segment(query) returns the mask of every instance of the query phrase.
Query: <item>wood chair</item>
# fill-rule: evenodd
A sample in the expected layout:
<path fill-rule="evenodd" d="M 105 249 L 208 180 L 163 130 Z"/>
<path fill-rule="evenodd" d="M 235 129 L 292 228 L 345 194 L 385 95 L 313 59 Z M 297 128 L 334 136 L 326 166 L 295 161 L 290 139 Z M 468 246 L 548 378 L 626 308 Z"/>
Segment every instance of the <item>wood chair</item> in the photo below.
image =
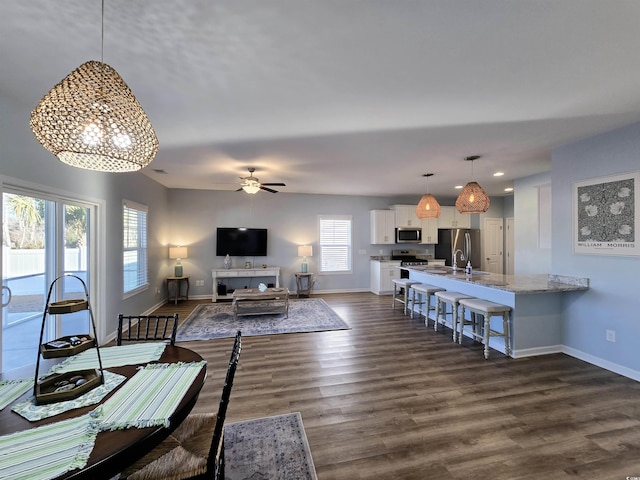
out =
<path fill-rule="evenodd" d="M 217 414 L 190 414 L 175 430 L 169 437 L 147 455 L 121 473 L 119 478 L 131 480 L 185 480 L 224 479 L 224 422 L 241 350 L 241 331 L 237 331 L 227 371 Z"/>
<path fill-rule="evenodd" d="M 164 341 L 173 346 L 175 343 L 178 324 L 178 313 L 171 315 L 142 315 L 126 316 L 119 313 L 116 344 L 121 346 L 123 342 Z"/>

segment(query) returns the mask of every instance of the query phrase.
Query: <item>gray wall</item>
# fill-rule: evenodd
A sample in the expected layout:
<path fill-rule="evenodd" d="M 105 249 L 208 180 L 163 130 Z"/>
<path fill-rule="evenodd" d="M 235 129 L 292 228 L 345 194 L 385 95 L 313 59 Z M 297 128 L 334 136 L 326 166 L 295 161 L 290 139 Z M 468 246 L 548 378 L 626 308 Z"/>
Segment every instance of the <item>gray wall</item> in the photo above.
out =
<path fill-rule="evenodd" d="M 173 189 L 169 192 L 170 204 L 171 227 L 169 233 L 172 243 L 189 246 L 189 258 L 182 261 L 186 274 L 190 274 L 193 295 L 210 295 L 212 290 L 211 267 L 223 268 L 223 257 L 215 257 L 216 227 L 248 227 L 268 229 L 268 256 L 254 259 L 233 257 L 233 267 L 242 267 L 246 259 L 257 265 L 281 266 L 281 284 L 295 291 L 294 273 L 300 270 L 301 259 L 297 255 L 297 245 L 309 244 L 313 246 L 313 257 L 309 258 L 309 271 L 318 273 L 318 236 L 317 229 L 318 215 L 351 215 L 353 220 L 353 274 L 317 275 L 315 289 L 322 291 L 369 291 L 369 256 L 383 253 L 387 254 L 396 246 L 370 245 L 370 210 L 387 208 L 393 203 L 399 203 L 393 198 L 293 194 L 282 192 L 275 194 L 263 192 L 253 195 L 240 192 Z M 193 287 L 197 280 L 204 280 L 204 287 Z"/>
<path fill-rule="evenodd" d="M 640 258 L 574 254 L 572 246 L 572 184 L 577 181 L 638 170 L 640 149 L 640 124 L 636 124 L 568 146 L 556 150 L 552 157 L 553 180 L 552 184 L 553 210 L 553 227 L 552 262 L 555 272 L 589 277 L 591 288 L 586 293 L 567 296 L 564 307 L 564 344 L 568 353 L 633 378 L 640 379 L 640 357 L 637 352 L 640 335 L 638 288 L 638 269 L 640 265 Z M 605 332 L 608 328 L 616 333 L 616 343 L 606 341 Z"/>

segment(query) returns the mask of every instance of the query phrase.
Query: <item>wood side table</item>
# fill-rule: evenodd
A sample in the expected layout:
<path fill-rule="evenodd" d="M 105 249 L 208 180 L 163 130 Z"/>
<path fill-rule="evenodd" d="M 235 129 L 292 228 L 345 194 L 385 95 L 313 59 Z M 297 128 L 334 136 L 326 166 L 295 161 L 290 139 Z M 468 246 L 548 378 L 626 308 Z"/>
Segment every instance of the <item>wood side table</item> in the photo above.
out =
<path fill-rule="evenodd" d="M 168 295 L 169 295 L 169 301 L 171 301 L 171 285 L 175 284 L 173 299 L 174 299 L 174 304 L 177 304 L 178 300 L 188 300 L 189 286 L 189 276 L 185 276 L 179 277 L 172 276 L 166 278 Z M 182 283 L 185 283 L 186 287 L 185 294 L 181 296 L 181 291 Z"/>
<path fill-rule="evenodd" d="M 296 278 L 297 294 L 298 299 L 302 295 L 309 297 L 312 289 L 315 282 L 313 273 L 308 273 L 296 272 L 295 275 Z"/>

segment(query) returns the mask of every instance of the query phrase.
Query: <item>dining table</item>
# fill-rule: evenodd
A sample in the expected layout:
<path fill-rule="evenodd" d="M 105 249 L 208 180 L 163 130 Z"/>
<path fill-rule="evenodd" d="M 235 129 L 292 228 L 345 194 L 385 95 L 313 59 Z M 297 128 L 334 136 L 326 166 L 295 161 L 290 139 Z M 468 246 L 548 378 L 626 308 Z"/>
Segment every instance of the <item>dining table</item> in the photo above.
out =
<path fill-rule="evenodd" d="M 12 410 L 12 406 L 34 396 L 33 387 L 10 403 L 0 411 L 0 437 L 79 417 L 94 411 L 101 406 L 106 407 L 111 397 L 125 391 L 126 385 L 141 369 L 164 366 L 168 364 L 181 365 L 202 365 L 194 376 L 190 384 L 183 387 L 186 391 L 181 399 L 175 399 L 177 406 L 169 416 L 167 425 L 139 426 L 128 428 L 120 426 L 113 429 L 100 430 L 97 435 L 86 465 L 72 469 L 52 478 L 56 480 L 71 479 L 109 479 L 143 456 L 164 440 L 186 417 L 194 406 L 206 378 L 206 363 L 198 353 L 183 347 L 166 345 L 158 359 L 150 362 L 104 367 L 104 371 L 124 376 L 125 380 L 107 395 L 97 404 L 74 409 L 36 421 L 30 421 Z M 13 370 L 0 374 L 0 382 L 35 377 L 35 368 L 31 366 Z M 65 358 L 51 358 L 40 361 L 40 371 L 56 368 Z M 135 398 L 129 400 L 135 407 Z M 106 350 L 100 347 L 100 352 Z"/>

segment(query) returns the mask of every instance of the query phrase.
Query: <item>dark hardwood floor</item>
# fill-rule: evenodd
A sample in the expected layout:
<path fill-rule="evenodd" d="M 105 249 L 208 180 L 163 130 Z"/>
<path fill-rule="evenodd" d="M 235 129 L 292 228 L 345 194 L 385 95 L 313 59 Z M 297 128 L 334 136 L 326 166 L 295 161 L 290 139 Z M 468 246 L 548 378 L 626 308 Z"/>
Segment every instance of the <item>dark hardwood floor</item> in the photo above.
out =
<path fill-rule="evenodd" d="M 640 383 L 570 357 L 560 354 L 510 360 L 492 349 L 489 361 L 483 359 L 482 346 L 467 339 L 462 347 L 451 342 L 450 329 L 436 333 L 421 320 L 405 317 L 399 308 L 391 310 L 390 297 L 364 293 L 321 296 L 351 326 L 350 330 L 243 338 L 243 347 L 227 417 L 229 422 L 297 411 L 301 412 L 319 479 L 488 479 L 497 480 L 568 479 L 619 480 L 640 475 Z M 216 411 L 233 339 L 180 343 L 198 352 L 208 361 L 208 378 L 194 411 Z M 166 305 L 157 312 L 178 312 L 183 320 L 196 304 L 210 301 L 192 301 Z"/>

